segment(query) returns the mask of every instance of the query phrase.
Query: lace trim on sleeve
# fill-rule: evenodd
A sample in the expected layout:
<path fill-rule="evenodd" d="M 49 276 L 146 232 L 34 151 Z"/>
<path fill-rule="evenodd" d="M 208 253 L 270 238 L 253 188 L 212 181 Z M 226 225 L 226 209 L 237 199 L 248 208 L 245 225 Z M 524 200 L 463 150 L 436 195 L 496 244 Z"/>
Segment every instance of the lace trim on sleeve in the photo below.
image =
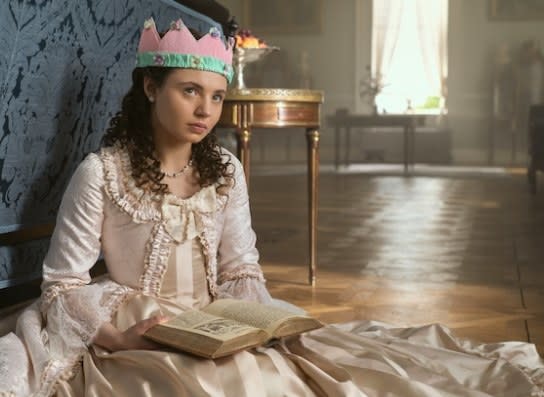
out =
<path fill-rule="evenodd" d="M 48 288 L 42 293 L 40 303 L 40 310 L 42 314 L 46 317 L 46 313 L 54 299 L 60 295 L 74 288 L 80 287 L 86 285 L 82 283 L 58 283 Z"/>
<path fill-rule="evenodd" d="M 51 304 L 47 313 L 47 329 L 49 337 L 50 351 L 53 356 L 63 357 L 76 348 L 90 344 L 100 326 L 111 319 L 113 307 L 132 289 L 120 285 L 108 279 L 104 279 L 96 283 L 70 289 L 64 293 L 57 296 Z"/>
<path fill-rule="evenodd" d="M 101 324 L 111 321 L 119 306 L 133 295 L 134 290 L 128 287 L 119 285 L 111 280 L 106 279 L 86 287 L 94 287 L 88 291 L 72 290 L 80 293 L 76 299 L 72 299 L 69 303 L 83 305 L 93 308 L 97 313 L 96 320 L 93 324 L 85 323 L 79 328 L 73 327 L 66 327 L 66 322 L 73 323 L 78 314 L 82 314 L 80 310 L 89 311 L 83 307 L 61 308 L 55 311 L 59 314 L 48 319 L 49 349 L 51 357 L 40 377 L 40 388 L 36 395 L 45 397 L 54 395 L 58 380 L 68 380 L 73 377 L 88 346 L 94 338 Z M 71 334 L 66 333 L 67 329 L 74 330 Z M 54 305 L 61 304 L 55 300 Z M 96 307 L 101 308 L 96 311 Z M 87 318 L 87 313 L 83 316 Z"/>
<path fill-rule="evenodd" d="M 231 298 L 254 301 L 266 304 L 272 304 L 273 301 L 264 283 L 264 282 L 251 277 L 240 278 L 220 284 L 218 288 L 217 298 Z"/>
<path fill-rule="evenodd" d="M 29 382 L 28 378 L 29 362 L 25 347 L 19 338 L 14 333 L 10 333 L 0 338 L 0 389 L 0 397 L 6 397 L 27 396 L 29 392 L 28 388 Z M 9 386 L 9 390 L 2 389 Z"/>
<path fill-rule="evenodd" d="M 248 278 L 255 279 L 263 283 L 265 282 L 265 280 L 261 270 L 250 267 L 245 266 L 241 266 L 231 271 L 226 271 L 221 273 L 219 277 L 218 282 L 220 285 L 228 281 L 231 281 Z"/>

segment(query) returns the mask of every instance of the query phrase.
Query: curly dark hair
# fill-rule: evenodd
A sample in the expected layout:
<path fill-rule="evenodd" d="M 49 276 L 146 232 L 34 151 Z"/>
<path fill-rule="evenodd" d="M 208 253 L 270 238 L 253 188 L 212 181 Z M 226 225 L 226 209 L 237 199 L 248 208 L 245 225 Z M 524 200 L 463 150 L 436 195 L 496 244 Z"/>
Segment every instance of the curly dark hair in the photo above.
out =
<path fill-rule="evenodd" d="M 161 170 L 160 162 L 154 155 L 155 146 L 152 137 L 151 114 L 151 106 L 144 91 L 144 76 L 152 79 L 159 88 L 174 69 L 159 67 L 147 67 L 145 68 L 135 68 L 132 73 L 132 86 L 122 101 L 121 110 L 110 120 L 110 124 L 103 138 L 103 146 L 109 146 L 120 145 L 127 148 L 132 166 L 132 174 L 137 186 L 148 189 L 156 193 L 164 193 L 168 192 L 168 186 L 161 182 L 165 175 Z M 224 177 L 224 182 L 218 186 L 218 190 L 233 181 L 233 168 L 229 157 L 224 163 L 214 128 L 202 141 L 192 146 L 192 159 L 198 173 L 199 186 L 208 186 L 218 182 Z"/>

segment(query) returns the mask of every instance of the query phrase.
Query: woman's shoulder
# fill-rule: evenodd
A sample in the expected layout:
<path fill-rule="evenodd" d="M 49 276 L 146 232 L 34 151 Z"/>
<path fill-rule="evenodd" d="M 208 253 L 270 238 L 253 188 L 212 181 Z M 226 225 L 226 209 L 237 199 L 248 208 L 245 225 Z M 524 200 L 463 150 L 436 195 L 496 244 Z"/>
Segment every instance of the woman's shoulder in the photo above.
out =
<path fill-rule="evenodd" d="M 86 155 L 84 159 L 78 165 L 73 173 L 64 193 L 64 199 L 71 198 L 74 200 L 87 199 L 91 197 L 94 199 L 100 199 L 103 189 L 105 183 L 103 171 L 103 165 L 100 159 L 96 153 L 91 153 Z"/>
<path fill-rule="evenodd" d="M 84 158 L 77 167 L 72 177 L 73 180 L 79 181 L 83 183 L 103 183 L 103 164 L 99 157 L 97 153 L 88 153 Z"/>
<path fill-rule="evenodd" d="M 121 169 L 121 156 L 117 149 L 112 147 L 102 147 L 98 151 L 89 153 L 85 157 L 77 167 L 72 177 L 71 184 L 78 188 L 98 188 L 107 192 L 114 190 L 118 192 L 122 190 L 120 185 L 122 172 Z"/>
<path fill-rule="evenodd" d="M 106 174 L 114 169 L 119 168 L 118 165 L 122 155 L 117 148 L 110 147 L 106 147 L 87 154 L 77 167 L 73 175 L 73 178 L 89 181 L 100 182 L 102 185 L 106 179 Z"/>

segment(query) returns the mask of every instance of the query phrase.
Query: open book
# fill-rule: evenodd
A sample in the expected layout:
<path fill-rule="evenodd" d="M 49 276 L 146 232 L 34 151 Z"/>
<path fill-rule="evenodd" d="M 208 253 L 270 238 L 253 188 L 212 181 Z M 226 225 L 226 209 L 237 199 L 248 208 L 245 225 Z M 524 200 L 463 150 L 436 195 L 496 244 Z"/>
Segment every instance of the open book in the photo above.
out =
<path fill-rule="evenodd" d="M 200 310 L 189 310 L 165 322 L 151 328 L 143 335 L 157 342 L 197 355 L 208 358 L 216 358 L 228 355 L 241 350 L 266 344 L 276 339 L 287 336 L 298 334 L 324 326 L 321 322 L 307 315 L 293 313 L 289 311 L 254 302 L 231 299 L 219 299 Z"/>

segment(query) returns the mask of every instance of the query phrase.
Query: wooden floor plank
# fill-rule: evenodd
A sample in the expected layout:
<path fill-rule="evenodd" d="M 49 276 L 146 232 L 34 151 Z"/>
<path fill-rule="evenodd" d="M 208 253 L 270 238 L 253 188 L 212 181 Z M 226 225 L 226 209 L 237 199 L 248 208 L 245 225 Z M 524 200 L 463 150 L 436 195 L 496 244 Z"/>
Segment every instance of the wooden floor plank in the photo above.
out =
<path fill-rule="evenodd" d="M 437 174 L 412 176 L 354 173 L 321 175 L 320 187 L 317 284 L 314 289 L 307 285 L 308 241 L 307 239 L 306 175 L 252 176 L 250 195 L 254 226 L 257 233 L 262 265 L 272 294 L 302 307 L 325 322 L 340 322 L 361 319 L 377 320 L 403 326 L 443 323 L 454 329 L 457 335 L 487 342 L 510 340 L 532 341 L 542 352 L 544 345 L 544 255 L 544 197 L 528 195 L 524 175 L 472 173 L 468 176 L 451 171 L 444 178 Z"/>

